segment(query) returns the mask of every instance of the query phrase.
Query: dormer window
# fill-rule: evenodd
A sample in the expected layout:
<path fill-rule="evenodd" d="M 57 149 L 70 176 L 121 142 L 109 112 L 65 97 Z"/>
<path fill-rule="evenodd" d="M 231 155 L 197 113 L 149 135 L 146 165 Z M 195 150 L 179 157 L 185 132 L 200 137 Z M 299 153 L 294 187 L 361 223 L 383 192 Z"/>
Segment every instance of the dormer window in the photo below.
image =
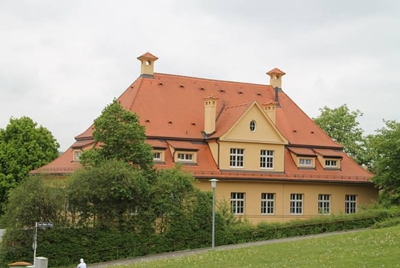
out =
<path fill-rule="evenodd" d="M 337 160 L 325 160 L 325 167 L 330 168 L 336 168 L 337 166 Z"/>
<path fill-rule="evenodd" d="M 154 152 L 153 155 L 153 160 L 156 161 L 161 161 L 161 152 Z"/>
<path fill-rule="evenodd" d="M 75 161 L 79 161 L 81 156 L 82 152 L 81 150 L 74 150 L 73 156 L 73 160 Z"/>
<path fill-rule="evenodd" d="M 308 158 L 300 158 L 299 161 L 299 167 L 311 167 L 313 166 L 313 162 L 312 159 Z"/>
<path fill-rule="evenodd" d="M 178 161 L 191 162 L 193 162 L 193 154 L 189 153 L 178 153 L 177 157 Z"/>

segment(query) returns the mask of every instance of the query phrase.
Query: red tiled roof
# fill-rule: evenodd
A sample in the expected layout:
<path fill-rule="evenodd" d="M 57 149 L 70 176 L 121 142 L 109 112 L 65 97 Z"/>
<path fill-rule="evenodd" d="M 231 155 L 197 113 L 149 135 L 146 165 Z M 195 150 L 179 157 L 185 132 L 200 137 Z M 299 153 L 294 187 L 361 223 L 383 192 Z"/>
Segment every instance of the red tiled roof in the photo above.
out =
<path fill-rule="evenodd" d="M 288 150 L 292 152 L 297 155 L 306 156 L 316 156 L 316 154 L 312 149 L 308 148 L 302 148 L 292 147 L 288 147 Z"/>
<path fill-rule="evenodd" d="M 174 141 L 170 140 L 166 142 L 176 150 L 198 150 L 198 145 L 193 143 L 189 141 Z"/>
<path fill-rule="evenodd" d="M 92 139 L 88 140 L 80 140 L 75 142 L 71 147 L 72 148 L 82 148 L 87 146 L 88 145 L 94 144 L 96 142 Z"/>
<path fill-rule="evenodd" d="M 140 123 L 146 127 L 147 142 L 155 148 L 165 148 L 165 163 L 156 163 L 157 168 L 167 168 L 175 166 L 170 149 L 166 142 L 174 148 L 197 149 L 197 165 L 184 165 L 184 169 L 188 170 L 199 178 L 208 176 L 232 178 L 249 178 L 315 180 L 332 180 L 336 179 L 351 182 L 367 182 L 371 175 L 353 162 L 349 157 L 342 152 L 335 151 L 343 149 L 341 145 L 335 142 L 310 119 L 282 90 L 278 92 L 279 105 L 276 110 L 276 129 L 288 140 L 290 149 L 286 149 L 284 173 L 220 171 L 213 158 L 204 136 L 204 99 L 210 97 L 217 98 L 216 115 L 216 129 L 210 138 L 218 138 L 225 134 L 247 110 L 253 103 L 273 103 L 275 99 L 275 90 L 269 85 L 251 84 L 156 73 L 153 78 L 147 77 L 140 77 L 126 89 L 118 99 L 124 108 L 138 114 L 140 118 Z M 330 155 L 334 152 L 342 157 L 341 170 L 324 170 L 318 163 L 315 170 L 299 170 L 290 155 L 289 150 L 295 154 L 308 155 L 316 155 L 308 148 L 327 148 L 325 149 L 316 149 L 315 153 Z M 78 165 L 72 162 L 72 153 L 71 148 L 59 158 L 39 170 L 55 168 L 75 170 Z M 76 137 L 77 140 L 91 139 L 93 130 L 91 125 L 86 131 Z M 283 74 L 278 68 L 271 71 L 279 71 Z"/>
<path fill-rule="evenodd" d="M 148 52 L 147 52 L 145 53 L 137 58 L 137 59 L 141 60 L 142 59 L 151 59 L 156 60 L 159 58 L 157 57 L 152 54 Z"/>
<path fill-rule="evenodd" d="M 277 68 L 272 69 L 271 71 L 267 72 L 268 75 L 275 74 L 285 75 L 286 73 Z"/>
<path fill-rule="evenodd" d="M 314 149 L 315 152 L 320 155 L 327 157 L 343 157 L 343 152 L 341 151 L 329 149 Z"/>
<path fill-rule="evenodd" d="M 44 166 L 30 172 L 32 174 L 48 173 L 55 174 L 71 174 L 77 169 L 81 167 L 82 166 L 78 163 L 80 162 L 73 161 L 73 150 L 74 150 L 71 146 L 69 149 L 65 151 L 62 155 L 57 158 L 50 163 Z"/>

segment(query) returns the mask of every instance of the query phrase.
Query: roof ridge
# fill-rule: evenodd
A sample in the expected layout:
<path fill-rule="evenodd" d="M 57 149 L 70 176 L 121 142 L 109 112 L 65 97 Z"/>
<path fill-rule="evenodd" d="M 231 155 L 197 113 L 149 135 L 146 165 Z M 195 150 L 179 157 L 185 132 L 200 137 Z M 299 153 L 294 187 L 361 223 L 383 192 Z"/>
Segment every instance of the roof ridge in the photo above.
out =
<path fill-rule="evenodd" d="M 247 102 L 245 103 L 241 103 L 228 106 L 225 106 L 224 109 L 233 108 L 239 107 L 241 106 L 245 106 L 253 103 L 255 102 Z"/>
<path fill-rule="evenodd" d="M 242 84 L 250 85 L 263 86 L 272 87 L 271 85 L 265 84 L 252 83 L 248 82 L 233 81 L 216 79 L 206 78 L 192 76 L 178 75 L 174 74 L 160 73 L 156 72 L 153 74 L 158 75 L 173 76 L 177 77 L 193 79 L 208 80 L 208 81 L 223 82 L 227 83 Z"/>

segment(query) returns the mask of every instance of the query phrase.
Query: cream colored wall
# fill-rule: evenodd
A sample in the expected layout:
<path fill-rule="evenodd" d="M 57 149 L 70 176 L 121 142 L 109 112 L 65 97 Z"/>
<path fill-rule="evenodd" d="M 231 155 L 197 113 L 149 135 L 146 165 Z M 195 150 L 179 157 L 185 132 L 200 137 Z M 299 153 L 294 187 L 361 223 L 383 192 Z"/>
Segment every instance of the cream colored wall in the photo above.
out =
<path fill-rule="evenodd" d="M 216 110 L 217 99 L 209 98 L 204 100 L 205 110 L 205 118 L 204 131 L 206 134 L 210 134 L 214 132 L 215 130 Z"/>
<path fill-rule="evenodd" d="M 148 61 L 143 59 L 142 61 L 141 59 L 141 74 L 145 74 L 152 75 L 154 74 L 154 61 Z"/>
<path fill-rule="evenodd" d="M 255 104 L 251 109 L 242 116 L 229 132 L 221 137 L 221 140 L 242 141 L 251 142 L 249 141 L 256 142 L 270 143 L 281 144 L 286 144 L 287 142 L 278 132 L 271 121 L 265 113 Z M 256 131 L 250 131 L 250 123 L 252 120 L 256 120 Z"/>
<path fill-rule="evenodd" d="M 371 185 L 366 186 L 360 185 L 336 185 L 324 183 L 282 183 L 256 182 L 252 181 L 244 182 L 226 182 L 219 181 L 215 191 L 217 200 L 226 200 L 229 204 L 231 192 L 241 192 L 245 193 L 245 206 L 244 217 L 255 224 L 262 221 L 273 222 L 278 222 L 287 221 L 295 219 L 305 219 L 318 215 L 318 194 L 327 194 L 331 195 L 330 206 L 331 210 L 331 214 L 337 214 L 344 213 L 345 205 L 345 195 L 349 194 L 357 196 L 357 207 L 365 206 L 378 199 L 378 190 Z M 275 215 L 261 215 L 261 193 L 275 193 Z M 290 194 L 303 194 L 303 215 L 290 215 Z M 202 181 L 195 184 L 199 189 L 207 191 L 212 191 L 210 181 Z"/>
<path fill-rule="evenodd" d="M 214 159 L 215 163 L 217 163 L 218 166 L 218 145 L 216 141 L 210 141 L 208 142 L 209 148 L 210 150 Z"/>
<path fill-rule="evenodd" d="M 220 161 L 219 165 L 220 169 L 224 170 L 231 169 L 229 170 L 246 171 L 265 171 L 284 172 L 284 145 L 271 144 L 259 143 L 231 142 L 227 141 L 220 141 Z M 230 167 L 230 149 L 232 148 L 244 149 L 244 167 L 242 168 L 237 167 L 233 168 Z M 274 150 L 274 169 L 268 169 L 260 168 L 260 150 Z"/>

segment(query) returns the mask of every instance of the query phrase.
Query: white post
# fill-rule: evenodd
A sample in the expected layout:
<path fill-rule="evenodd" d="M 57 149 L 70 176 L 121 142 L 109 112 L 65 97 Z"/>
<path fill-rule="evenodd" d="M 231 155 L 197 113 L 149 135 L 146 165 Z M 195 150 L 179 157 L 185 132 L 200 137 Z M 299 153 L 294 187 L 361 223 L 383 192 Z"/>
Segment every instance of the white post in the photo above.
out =
<path fill-rule="evenodd" d="M 35 268 L 36 266 L 36 262 L 35 264 L 36 257 L 37 241 L 37 232 L 38 222 L 35 222 L 35 228 L 34 241 L 33 243 L 34 253 L 33 264 Z"/>
<path fill-rule="evenodd" d="M 212 191 L 212 249 L 216 248 L 215 247 L 215 192 L 216 184 L 218 180 L 216 179 L 212 179 L 208 181 L 212 182 L 211 183 Z"/>

